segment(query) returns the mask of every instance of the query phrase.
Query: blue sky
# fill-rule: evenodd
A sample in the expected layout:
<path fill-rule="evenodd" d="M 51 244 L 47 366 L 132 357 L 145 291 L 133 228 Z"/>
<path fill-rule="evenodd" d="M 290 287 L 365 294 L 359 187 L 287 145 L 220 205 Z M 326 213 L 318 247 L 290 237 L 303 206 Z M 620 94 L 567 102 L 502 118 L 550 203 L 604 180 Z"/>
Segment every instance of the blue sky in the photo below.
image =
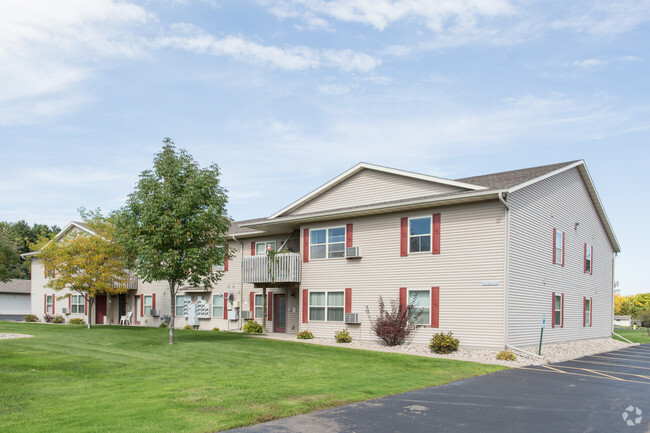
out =
<path fill-rule="evenodd" d="M 118 209 L 167 135 L 204 165 L 219 163 L 230 198 L 230 215 L 237 220 L 270 215 L 358 162 L 363 161 L 445 177 L 455 178 L 584 158 L 624 251 L 617 260 L 617 275 L 622 293 L 650 291 L 645 245 L 650 241 L 647 227 L 650 138 L 650 0 L 585 1 L 479 0 L 433 1 L 341 0 L 219 1 L 3 0 L 0 4 L 0 193 L 0 220 L 63 225 L 78 217 L 78 207 Z"/>

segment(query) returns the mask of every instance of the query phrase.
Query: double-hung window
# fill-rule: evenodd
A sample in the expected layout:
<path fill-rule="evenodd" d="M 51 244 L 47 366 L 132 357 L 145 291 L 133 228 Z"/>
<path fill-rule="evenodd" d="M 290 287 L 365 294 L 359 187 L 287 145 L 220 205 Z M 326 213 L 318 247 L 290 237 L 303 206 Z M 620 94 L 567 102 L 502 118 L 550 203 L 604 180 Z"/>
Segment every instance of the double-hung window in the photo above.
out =
<path fill-rule="evenodd" d="M 584 254 L 585 252 L 584 265 L 584 273 L 588 273 L 591 274 L 593 265 L 592 260 L 593 250 L 593 246 L 586 244 L 585 245 L 585 249 Z"/>
<path fill-rule="evenodd" d="M 220 295 L 213 295 L 213 317 L 220 318 L 222 318 L 224 314 L 224 295 L 222 294 Z"/>
<path fill-rule="evenodd" d="M 176 298 L 175 311 L 175 315 L 178 316 L 184 316 L 185 314 L 185 308 L 184 310 L 185 302 L 185 296 L 183 295 L 177 295 Z"/>
<path fill-rule="evenodd" d="M 427 325 L 431 323 L 430 317 L 431 311 L 431 297 L 430 290 L 426 289 L 414 289 L 408 291 L 408 305 L 413 304 L 414 306 L 412 313 L 411 320 L 419 313 L 419 315 L 413 322 L 414 324 Z"/>
<path fill-rule="evenodd" d="M 591 298 L 586 298 L 584 302 L 584 326 L 591 326 L 591 315 L 592 305 Z"/>
<path fill-rule="evenodd" d="M 309 320 L 320 321 L 329 321 L 344 322 L 344 300 L 345 298 L 344 291 L 329 291 L 313 292 L 309 291 Z"/>
<path fill-rule="evenodd" d="M 564 232 L 554 229 L 554 237 L 553 242 L 554 246 L 553 257 L 553 263 L 558 264 L 564 266 L 564 241 L 565 236 Z"/>
<path fill-rule="evenodd" d="M 426 252 L 431 252 L 431 217 L 423 217 L 421 218 L 409 218 L 409 253 Z"/>
<path fill-rule="evenodd" d="M 267 253 L 268 252 L 276 249 L 276 241 L 271 241 L 269 242 L 256 242 L 255 249 L 255 255 L 266 255 Z"/>
<path fill-rule="evenodd" d="M 562 306 L 563 308 L 562 301 L 562 295 L 556 295 L 558 294 L 554 295 L 554 312 L 553 310 L 554 318 L 554 326 L 561 327 L 562 327 Z"/>
<path fill-rule="evenodd" d="M 71 313 L 76 314 L 85 314 L 85 298 L 81 295 L 72 295 L 71 298 Z"/>
<path fill-rule="evenodd" d="M 345 257 L 346 228 L 344 227 L 338 227 L 323 229 L 311 230 L 309 235 L 310 237 L 310 258 L 315 259 L 334 258 Z"/>
<path fill-rule="evenodd" d="M 263 302 L 264 298 L 263 294 L 256 294 L 255 297 L 255 307 L 254 318 L 258 319 L 262 319 L 263 317 Z"/>
<path fill-rule="evenodd" d="M 143 312 L 146 316 L 150 315 L 151 311 L 153 307 L 153 296 L 151 295 L 144 295 L 143 298 Z"/>
<path fill-rule="evenodd" d="M 46 314 L 53 314 L 54 296 L 55 295 L 46 295 L 46 306 L 45 310 Z"/>

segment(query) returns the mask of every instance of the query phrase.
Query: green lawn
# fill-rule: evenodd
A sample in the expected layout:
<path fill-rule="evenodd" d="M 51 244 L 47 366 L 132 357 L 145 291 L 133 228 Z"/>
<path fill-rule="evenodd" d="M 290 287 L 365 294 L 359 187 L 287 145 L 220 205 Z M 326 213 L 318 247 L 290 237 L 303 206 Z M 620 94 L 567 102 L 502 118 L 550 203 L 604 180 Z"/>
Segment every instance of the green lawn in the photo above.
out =
<path fill-rule="evenodd" d="M 257 423 L 287 416 L 445 383 L 467 377 L 502 370 L 498 366 L 279 341 L 230 333 L 179 330 L 176 334 L 176 345 L 168 345 L 168 329 L 99 326 L 89 330 L 80 326 L 0 322 L 0 333 L 31 333 L 35 338 L 0 340 L 0 432 L 208 432 Z"/>
<path fill-rule="evenodd" d="M 650 343 L 650 336 L 647 329 L 639 329 L 635 330 L 625 329 L 615 329 L 614 333 L 615 332 L 633 342 L 644 344 L 646 343 Z M 616 336 L 612 336 L 617 340 L 624 341 Z"/>

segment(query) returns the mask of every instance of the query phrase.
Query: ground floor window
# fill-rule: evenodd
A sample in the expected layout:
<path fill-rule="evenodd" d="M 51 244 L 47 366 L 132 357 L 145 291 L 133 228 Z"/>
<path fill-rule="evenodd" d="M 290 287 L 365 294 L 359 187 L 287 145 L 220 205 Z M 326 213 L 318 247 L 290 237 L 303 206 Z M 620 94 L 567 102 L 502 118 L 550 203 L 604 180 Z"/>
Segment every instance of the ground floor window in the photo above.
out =
<path fill-rule="evenodd" d="M 153 307 L 153 296 L 151 295 L 144 295 L 143 300 L 144 298 L 143 305 L 143 315 L 150 315 L 151 311 Z"/>
<path fill-rule="evenodd" d="M 224 313 L 223 309 L 224 307 L 224 295 L 213 295 L 213 317 L 222 318 Z"/>
<path fill-rule="evenodd" d="M 263 318 L 263 298 L 264 298 L 263 294 L 256 294 L 255 297 L 255 307 L 254 318 L 261 319 Z"/>
<path fill-rule="evenodd" d="M 319 292 L 309 292 L 309 320 L 322 321 L 331 321 L 344 322 L 344 300 L 345 296 L 343 291 L 323 291 Z"/>
<path fill-rule="evenodd" d="M 419 312 L 419 316 L 415 319 L 414 323 L 422 325 L 428 325 L 432 322 L 430 321 L 431 307 L 431 295 L 429 289 L 413 289 L 408 291 L 408 298 L 407 303 L 409 304 L 413 303 L 414 307 L 412 311 L 412 318 Z"/>
<path fill-rule="evenodd" d="M 71 298 L 71 313 L 76 314 L 85 314 L 85 298 L 81 295 L 72 295 Z"/>
<path fill-rule="evenodd" d="M 184 308 L 185 302 L 185 296 L 183 295 L 177 295 L 176 298 L 175 311 L 175 315 L 178 316 L 184 316 L 185 314 Z"/>
<path fill-rule="evenodd" d="M 555 295 L 554 310 L 554 325 L 562 327 L 562 295 Z"/>
<path fill-rule="evenodd" d="M 591 324 L 591 298 L 586 298 L 585 301 L 585 306 L 584 308 L 585 312 L 585 316 L 584 320 L 585 326 L 590 326 Z"/>
<path fill-rule="evenodd" d="M 53 309 L 54 295 L 46 295 L 46 310 L 45 308 L 46 314 L 53 314 Z"/>

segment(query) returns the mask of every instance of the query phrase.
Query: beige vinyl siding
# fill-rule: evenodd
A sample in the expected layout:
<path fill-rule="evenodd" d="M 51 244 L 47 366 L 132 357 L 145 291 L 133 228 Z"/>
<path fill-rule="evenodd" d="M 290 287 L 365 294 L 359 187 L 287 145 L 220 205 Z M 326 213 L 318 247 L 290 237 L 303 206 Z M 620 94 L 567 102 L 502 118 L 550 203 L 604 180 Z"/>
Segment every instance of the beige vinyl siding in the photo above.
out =
<path fill-rule="evenodd" d="M 363 257 L 359 259 L 333 259 L 313 260 L 303 264 L 303 277 L 301 287 L 301 300 L 303 288 L 313 291 L 352 289 L 352 312 L 361 314 L 361 325 L 346 325 L 341 322 L 317 322 L 301 323 L 301 329 L 310 329 L 316 337 L 333 338 L 334 332 L 347 327 L 354 339 L 378 339 L 371 331 L 366 306 L 374 317 L 377 313 L 379 295 L 389 305 L 391 299 L 399 299 L 399 287 L 430 289 L 433 285 L 440 287 L 440 328 L 423 327 L 418 329 L 411 341 L 418 344 L 427 344 L 434 332 L 451 331 L 459 338 L 462 345 L 481 347 L 503 347 L 504 272 L 505 209 L 497 200 L 479 203 L 429 209 L 415 212 L 386 214 L 332 222 L 327 224 L 302 226 L 310 230 L 353 223 L 353 244 L 362 248 Z M 400 257 L 400 217 L 430 216 L 434 213 L 441 213 L 441 254 L 421 253 Z M 498 286 L 483 286 L 483 282 L 497 282 Z"/>
<path fill-rule="evenodd" d="M 364 205 L 393 200 L 462 191 L 461 188 L 377 171 L 369 169 L 363 169 L 343 182 L 333 187 L 290 213 L 292 216 L 311 212 L 328 210 L 353 206 Z"/>
<path fill-rule="evenodd" d="M 511 209 L 510 222 L 510 269 L 508 307 L 508 343 L 517 346 L 538 344 L 542 315 L 546 314 L 547 324 L 543 341 L 547 343 L 610 336 L 612 327 L 612 260 L 613 250 L 578 170 L 574 168 L 510 194 L 508 200 Z M 565 232 L 565 267 L 552 263 L 553 244 L 553 228 Z M 564 327 L 551 328 L 552 292 L 559 294 L 564 293 Z M 593 298 L 593 327 L 583 327 L 583 296 Z M 593 275 L 583 273 L 584 243 L 593 245 Z"/>

